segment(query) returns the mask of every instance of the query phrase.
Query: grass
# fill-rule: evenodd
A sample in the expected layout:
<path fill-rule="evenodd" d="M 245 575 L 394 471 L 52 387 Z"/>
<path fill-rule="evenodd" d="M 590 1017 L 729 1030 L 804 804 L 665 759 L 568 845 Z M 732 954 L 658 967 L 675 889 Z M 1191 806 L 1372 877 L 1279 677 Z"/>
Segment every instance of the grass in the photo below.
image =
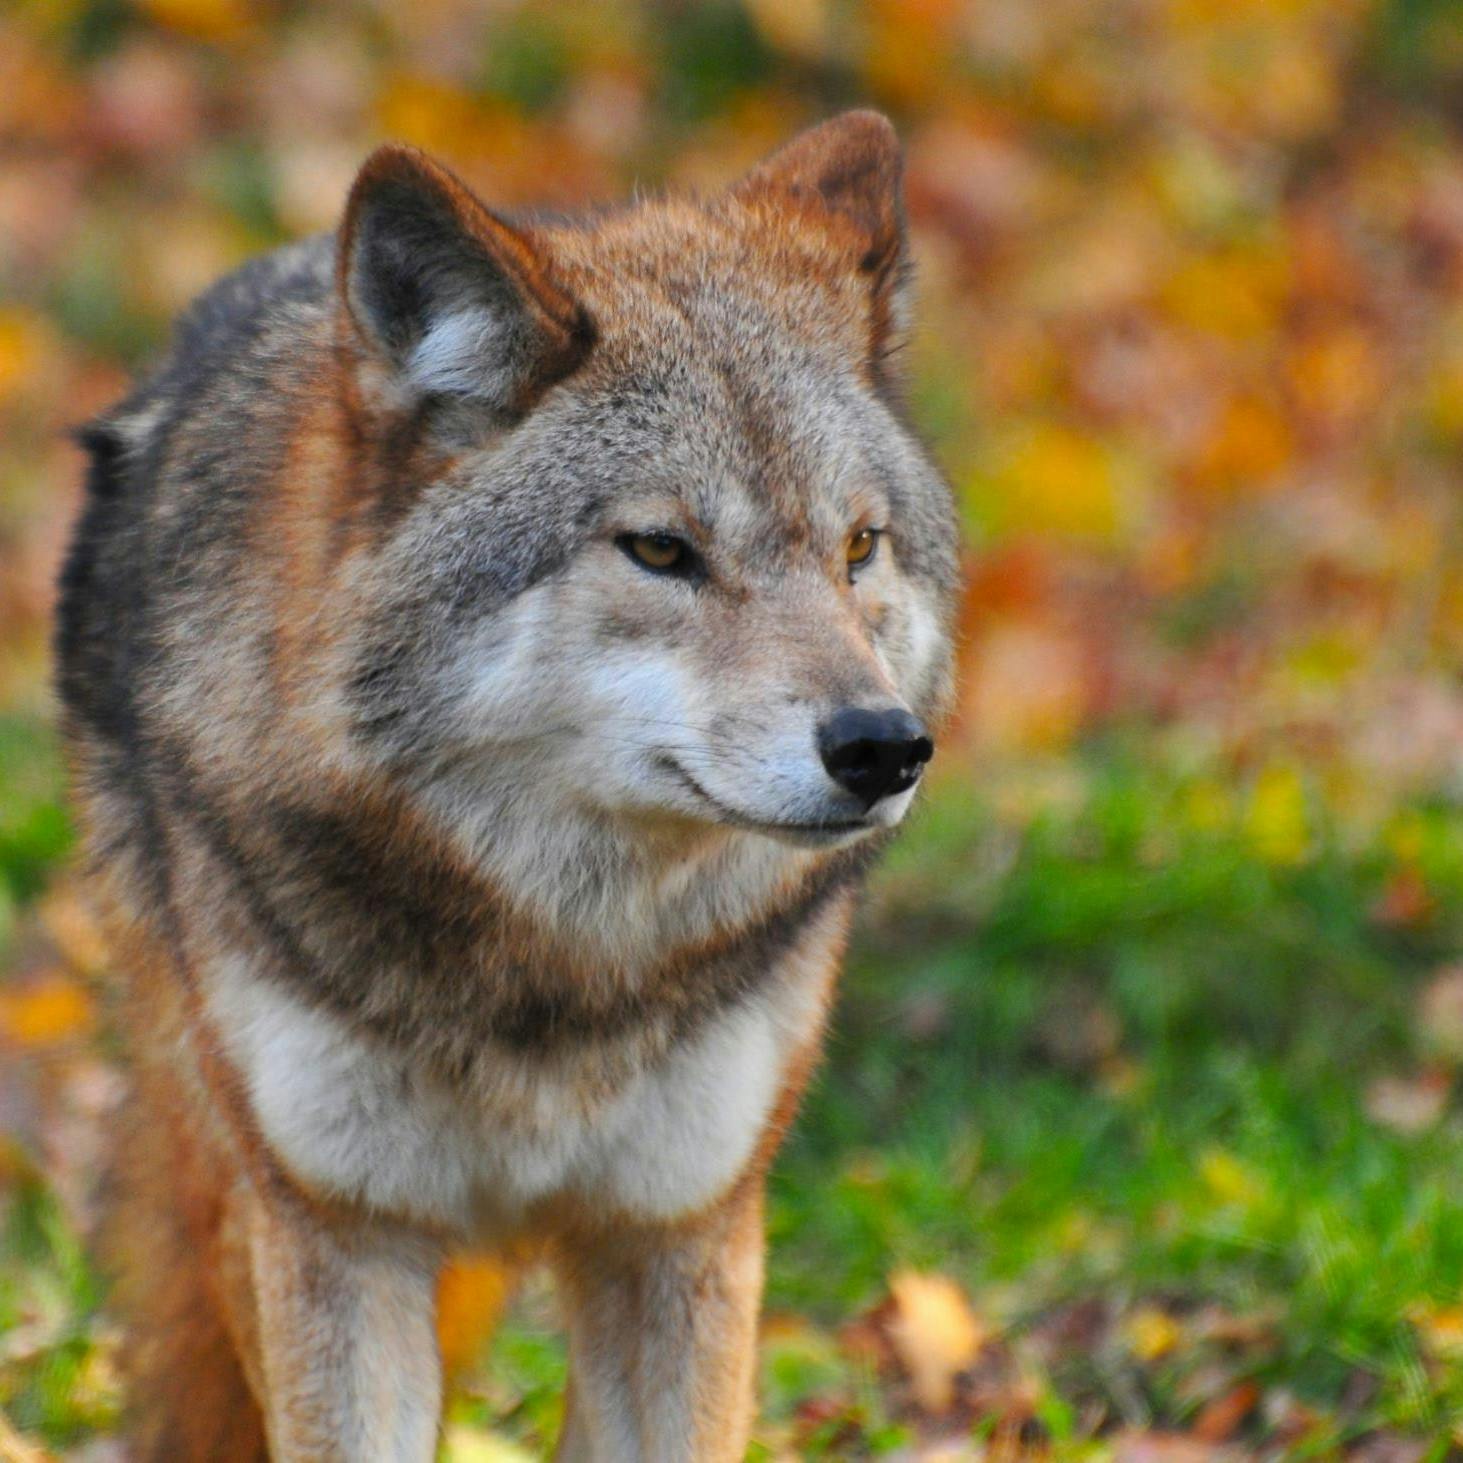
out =
<path fill-rule="evenodd" d="M 1444 1450 L 1463 1426 L 1463 1376 L 1447 1318 L 1463 1299 L 1463 1125 L 1450 1109 L 1438 1121 L 1387 1125 L 1368 1114 L 1375 1079 L 1447 1071 L 1457 1055 L 1418 1022 L 1417 992 L 1459 948 L 1463 835 L 1453 809 L 1419 802 L 1346 831 L 1303 774 L 1279 787 L 1270 771 L 1223 782 L 1161 770 L 1154 743 L 1102 743 L 982 800 L 954 783 L 935 796 L 878 877 L 846 981 L 826 1064 L 774 1175 L 763 1396 L 767 1438 L 795 1435 L 800 1456 L 876 1455 L 905 1446 L 913 1424 L 874 1362 L 834 1332 L 881 1302 L 890 1270 L 908 1265 L 953 1275 L 1017 1361 L 1030 1435 L 1075 1458 L 1113 1426 L 1189 1428 L 1221 1388 L 1243 1384 L 1314 1417 L 1302 1443 L 1280 1447 L 1276 1407 L 1255 1406 L 1237 1435 L 1280 1456 L 1322 1456 L 1381 1427 Z M 0 1359 L 0 1408 L 55 1445 L 83 1436 L 109 1417 L 87 1372 L 99 1288 L 40 1175 L 13 1180 L 0 1257 L 0 1332 L 50 1316 L 51 1338 L 30 1357 Z M 518 1309 L 453 1414 L 539 1445 L 555 1428 L 565 1360 L 541 1296 Z M 0 863 L 17 904 L 31 898 L 60 851 L 53 804 L 17 796 L 0 804 L 22 810 L 0 829 Z M 1380 917 L 1400 868 L 1422 879 L 1430 901 L 1407 919 Z M 967 1419 L 976 1434 L 999 1423 L 993 1403 Z M 39 742 L 23 766 L 44 780 L 47 754 Z"/>
<path fill-rule="evenodd" d="M 1253 1358 L 1257 1381 L 1290 1387 L 1318 1409 L 1335 1413 L 1361 1373 L 1369 1379 L 1366 1415 L 1338 1422 L 1338 1431 L 1382 1422 L 1427 1435 L 1447 1434 L 1463 1417 L 1463 1375 L 1423 1357 L 1412 1318 L 1463 1298 L 1463 1132 L 1452 1118 L 1407 1135 L 1374 1123 L 1363 1102 L 1372 1078 L 1419 1062 L 1416 987 L 1457 944 L 1457 924 L 1440 917 L 1426 929 L 1391 930 L 1372 916 L 1389 875 L 1375 848 L 1348 851 L 1321 831 L 1312 852 L 1280 867 L 1256 857 L 1252 828 L 1185 830 L 1183 810 L 1193 788 L 1152 776 L 1119 751 L 1089 763 L 1087 791 L 1067 813 L 1037 819 L 998 872 L 981 871 L 982 854 L 999 835 L 977 808 L 937 807 L 885 870 L 874 919 L 851 968 L 829 1063 L 777 1172 L 771 1304 L 829 1314 L 870 1304 L 892 1265 L 911 1264 L 950 1270 L 1017 1332 L 1062 1303 L 1099 1293 L 1118 1306 L 1147 1295 L 1182 1312 L 1204 1302 L 1271 1319 L 1274 1335 Z M 1083 1371 L 1080 1357 L 1056 1385 L 1136 1424 L 1184 1419 L 1184 1364 L 1145 1378 L 1137 1396 Z M 1440 907 L 1459 910 L 1458 823 L 1443 810 L 1416 810 Z"/>

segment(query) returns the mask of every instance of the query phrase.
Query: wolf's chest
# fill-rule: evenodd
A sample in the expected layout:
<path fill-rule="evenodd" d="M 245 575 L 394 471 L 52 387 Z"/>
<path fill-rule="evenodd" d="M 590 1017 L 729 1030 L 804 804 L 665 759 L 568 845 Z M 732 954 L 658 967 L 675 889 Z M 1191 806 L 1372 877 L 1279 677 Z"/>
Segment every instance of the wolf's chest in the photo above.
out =
<path fill-rule="evenodd" d="M 805 968 L 707 1021 L 697 1032 L 611 1085 L 589 1082 L 571 1059 L 549 1067 L 506 1050 L 498 1057 L 486 1054 L 472 1093 L 452 1091 L 425 1074 L 407 1057 L 359 1035 L 337 1018 L 305 1005 L 278 987 L 241 973 L 212 983 L 209 1006 L 231 1059 L 240 1070 L 263 1136 L 286 1167 L 310 1190 L 471 1237 L 514 1227 L 537 1202 L 565 1198 L 647 1219 L 669 1218 L 704 1207 L 734 1182 L 750 1158 L 785 1082 L 790 1063 L 817 1029 L 826 981 L 823 972 Z"/>

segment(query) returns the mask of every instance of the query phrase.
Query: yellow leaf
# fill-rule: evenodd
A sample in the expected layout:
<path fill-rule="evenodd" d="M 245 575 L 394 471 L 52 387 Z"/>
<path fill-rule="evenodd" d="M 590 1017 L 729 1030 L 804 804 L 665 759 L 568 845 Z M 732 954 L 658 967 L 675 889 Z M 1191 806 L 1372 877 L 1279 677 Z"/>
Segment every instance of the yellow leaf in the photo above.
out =
<path fill-rule="evenodd" d="M 1463 1355 L 1463 1306 L 1454 1305 L 1434 1308 L 1419 1307 L 1410 1312 L 1410 1317 L 1426 1350 L 1431 1354 L 1455 1360 Z"/>
<path fill-rule="evenodd" d="M 821 59 L 826 52 L 829 35 L 829 11 L 825 0 L 748 0 L 748 8 L 754 24 L 774 47 L 795 56 L 815 60 Z"/>
<path fill-rule="evenodd" d="M 449 1377 L 465 1369 L 476 1360 L 493 1330 L 511 1291 L 512 1277 L 509 1269 L 496 1260 L 462 1257 L 452 1261 L 444 1269 L 438 1283 L 437 1308 L 437 1332 L 444 1370 Z"/>
<path fill-rule="evenodd" d="M 1195 781 L 1186 791 L 1182 800 L 1183 817 L 1190 827 L 1202 832 L 1217 832 L 1230 826 L 1233 818 L 1233 801 L 1228 788 L 1217 779 L 1208 778 Z"/>
<path fill-rule="evenodd" d="M 20 391 L 39 371 L 43 361 L 54 348 L 53 333 L 46 321 L 36 313 L 17 307 L 0 308 L 0 401 Z"/>
<path fill-rule="evenodd" d="M 257 19 L 249 0 L 142 0 L 141 8 L 159 25 L 201 41 L 227 44 L 247 39 L 255 32 Z"/>
<path fill-rule="evenodd" d="M 1100 441 L 1061 425 L 1041 422 L 1024 434 L 1003 457 L 988 489 L 1001 522 L 1008 529 L 1049 534 L 1081 540 L 1109 540 L 1115 536 L 1122 518 L 1118 477 L 1110 454 Z"/>
<path fill-rule="evenodd" d="M 1297 682 L 1321 686 L 1331 686 L 1342 682 L 1358 668 L 1362 659 L 1362 647 L 1358 645 L 1356 634 L 1330 631 L 1316 634 L 1298 644 L 1285 658 L 1284 665 Z"/>
<path fill-rule="evenodd" d="M 1162 300 L 1172 318 L 1197 331 L 1232 340 L 1252 340 L 1269 335 L 1275 329 L 1284 299 L 1286 271 L 1280 256 L 1259 249 L 1237 250 L 1191 256 L 1173 272 L 1162 290 Z"/>
<path fill-rule="evenodd" d="M 1221 1149 L 1209 1149 L 1201 1157 L 1199 1163 L 1199 1175 L 1212 1196 L 1223 1204 L 1250 1207 L 1266 1198 L 1266 1190 L 1260 1179 L 1235 1156 Z"/>
<path fill-rule="evenodd" d="M 445 1431 L 442 1454 L 443 1463 L 533 1463 L 533 1456 L 510 1440 L 494 1433 L 460 1424 L 448 1426 Z"/>
<path fill-rule="evenodd" d="M 1442 435 L 1455 438 L 1463 434 L 1463 361 L 1449 359 L 1440 364 L 1429 384 L 1428 407 L 1430 419 L 1435 429 Z"/>
<path fill-rule="evenodd" d="M 912 104 L 929 94 L 932 80 L 947 71 L 952 53 L 952 30 L 959 17 L 959 6 L 950 0 L 881 0 L 869 6 L 864 18 L 864 79 L 869 89 L 884 98 Z"/>
<path fill-rule="evenodd" d="M 469 159 L 478 153 L 509 157 L 523 142 L 523 129 L 504 107 L 477 98 L 464 89 L 429 76 L 404 71 L 388 75 L 377 102 L 380 126 L 387 135 L 407 140 L 427 150 Z"/>
<path fill-rule="evenodd" d="M 1142 1307 L 1128 1317 L 1122 1330 L 1129 1349 L 1139 1361 L 1153 1362 L 1173 1351 L 1182 1339 L 1181 1329 L 1175 1320 L 1166 1312 L 1155 1307 Z"/>
<path fill-rule="evenodd" d="M 1278 762 L 1267 765 L 1260 774 L 1251 792 L 1245 820 L 1245 830 L 1251 847 L 1262 860 L 1277 866 L 1295 865 L 1304 861 L 1311 847 L 1304 786 L 1294 767 Z"/>
<path fill-rule="evenodd" d="M 1394 859 L 1403 864 L 1414 864 L 1421 857 L 1424 847 L 1424 824 L 1415 810 L 1404 810 L 1395 817 L 1386 830 L 1385 842 Z"/>
<path fill-rule="evenodd" d="M 1101 72 L 1077 56 L 1057 56 L 1036 70 L 1031 78 L 1033 99 L 1038 107 L 1057 123 L 1073 128 L 1096 127 L 1103 123 L 1111 109 L 1109 89 Z"/>
<path fill-rule="evenodd" d="M 52 975 L 21 988 L 0 993 L 0 1034 L 21 1045 L 32 1046 L 48 1045 L 63 1041 L 88 1029 L 94 1019 L 91 998 L 81 986 L 64 976 Z"/>
<path fill-rule="evenodd" d="M 894 1272 L 889 1283 L 897 1311 L 889 1326 L 890 1339 L 909 1377 L 920 1406 L 930 1413 L 942 1413 L 952 1405 L 955 1375 L 973 1363 L 990 1334 L 973 1312 L 959 1287 L 946 1276 L 906 1270 Z"/>

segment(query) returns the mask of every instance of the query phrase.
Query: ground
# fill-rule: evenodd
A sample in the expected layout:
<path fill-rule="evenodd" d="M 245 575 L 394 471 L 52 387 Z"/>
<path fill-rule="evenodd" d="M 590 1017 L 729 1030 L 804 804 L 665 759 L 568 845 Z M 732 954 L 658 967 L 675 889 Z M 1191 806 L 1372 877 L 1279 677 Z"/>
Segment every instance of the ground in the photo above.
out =
<path fill-rule="evenodd" d="M 1454 822 L 1424 808 L 1399 816 L 1387 837 L 1407 840 L 1436 907 L 1410 909 L 1386 848 L 1350 848 L 1307 822 L 1305 855 L 1270 863 L 1254 801 L 1227 809 L 1212 787 L 1153 772 L 1131 748 L 1113 743 L 1010 780 L 1002 813 L 958 782 L 941 779 L 872 890 L 824 1069 L 774 1176 L 759 1457 L 1444 1458 L 1463 1416 L 1463 1130 L 1448 1101 L 1463 1047 L 1463 967 L 1449 965 L 1463 893 L 1463 847 Z M 117 1081 L 96 984 L 106 962 L 70 883 L 28 904 L 58 849 L 54 804 L 43 799 L 5 828 L 4 867 L 27 907 L 10 946 L 19 974 L 1 1004 L 6 1205 L 0 1265 L 0 1405 L 25 1436 L 63 1451 L 108 1434 L 117 1408 L 114 1331 L 82 1242 Z M 555 1428 L 565 1362 L 547 1282 L 533 1281 L 481 1358 L 463 1313 L 492 1308 L 491 1286 L 467 1271 L 455 1286 L 444 1325 L 456 1373 L 448 1457 L 511 1457 L 505 1439 L 536 1455 Z"/>

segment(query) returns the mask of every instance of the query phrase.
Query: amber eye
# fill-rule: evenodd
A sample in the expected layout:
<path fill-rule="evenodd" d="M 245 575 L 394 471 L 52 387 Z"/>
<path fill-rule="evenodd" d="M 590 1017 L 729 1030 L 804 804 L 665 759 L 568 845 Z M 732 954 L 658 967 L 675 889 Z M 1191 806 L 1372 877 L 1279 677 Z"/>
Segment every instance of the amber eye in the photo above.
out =
<path fill-rule="evenodd" d="M 662 574 L 679 574 L 688 572 L 694 564 L 694 556 L 685 542 L 668 533 L 653 532 L 644 534 L 625 534 L 617 541 L 624 552 L 645 569 Z"/>
<path fill-rule="evenodd" d="M 867 565 L 875 556 L 880 535 L 878 530 L 871 528 L 864 528 L 850 537 L 846 550 L 846 560 L 851 573 Z"/>

